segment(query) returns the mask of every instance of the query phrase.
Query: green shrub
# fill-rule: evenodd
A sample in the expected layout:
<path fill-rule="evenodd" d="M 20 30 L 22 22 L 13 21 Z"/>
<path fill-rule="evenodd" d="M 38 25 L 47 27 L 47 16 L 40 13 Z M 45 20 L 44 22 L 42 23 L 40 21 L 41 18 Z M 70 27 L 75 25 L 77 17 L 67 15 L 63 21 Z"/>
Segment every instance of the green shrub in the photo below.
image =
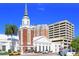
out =
<path fill-rule="evenodd" d="M 0 55 L 8 55 L 8 52 L 0 52 Z"/>
<path fill-rule="evenodd" d="M 73 56 L 79 56 L 79 53 L 77 53 Z"/>
<path fill-rule="evenodd" d="M 8 53 L 11 53 L 13 51 L 9 50 L 8 49 Z"/>

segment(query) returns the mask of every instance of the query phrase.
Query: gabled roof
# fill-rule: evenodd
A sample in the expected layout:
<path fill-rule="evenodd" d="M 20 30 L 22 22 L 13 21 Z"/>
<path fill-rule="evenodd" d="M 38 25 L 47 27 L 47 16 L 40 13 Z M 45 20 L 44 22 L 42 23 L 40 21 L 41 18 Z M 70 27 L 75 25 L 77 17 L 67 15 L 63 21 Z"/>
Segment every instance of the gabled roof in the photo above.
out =
<path fill-rule="evenodd" d="M 51 43 L 46 37 L 42 36 L 37 36 L 39 37 L 34 37 L 33 40 L 33 42 L 40 43 Z"/>

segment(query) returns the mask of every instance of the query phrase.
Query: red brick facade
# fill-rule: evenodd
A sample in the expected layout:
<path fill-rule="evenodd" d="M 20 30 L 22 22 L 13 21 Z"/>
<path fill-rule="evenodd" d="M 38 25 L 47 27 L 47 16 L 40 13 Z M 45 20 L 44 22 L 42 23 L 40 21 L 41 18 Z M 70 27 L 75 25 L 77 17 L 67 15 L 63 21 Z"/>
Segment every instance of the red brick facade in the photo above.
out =
<path fill-rule="evenodd" d="M 34 30 L 30 29 L 30 34 L 28 34 L 28 28 L 26 29 L 25 28 L 19 31 L 19 40 L 20 40 L 20 46 L 24 46 L 20 48 L 23 48 L 23 54 L 24 52 L 27 51 L 27 47 L 26 48 L 28 42 L 27 41 L 30 40 L 31 45 L 30 46 L 32 46 L 33 45 Z M 27 39 L 27 36 L 30 35 L 30 39 Z M 23 45 L 21 45 L 21 43 L 23 43 Z M 22 31 L 22 32 L 21 31 Z M 22 41 L 22 42 L 21 42 Z M 25 47 L 24 47 L 25 46 Z"/>
<path fill-rule="evenodd" d="M 34 30 L 31 30 L 31 45 L 33 45 L 33 40 L 34 34 Z"/>
<path fill-rule="evenodd" d="M 28 43 L 30 43 L 30 46 L 33 46 L 33 39 L 35 36 L 44 36 L 48 38 L 48 30 L 47 29 L 36 29 L 34 30 L 34 29 L 31 29 L 31 28 L 29 29 L 28 28 L 22 28 L 22 30 L 19 31 L 19 39 L 20 39 L 20 44 L 22 44 L 21 46 L 24 46 L 20 48 L 23 48 L 22 52 L 23 51 L 24 54 L 28 50 L 28 47 L 27 46 L 29 46 Z M 23 31 L 21 32 L 21 31 Z M 27 36 L 29 36 L 27 37 Z M 30 32 L 29 31 L 30 31 Z M 22 42 L 21 41 L 22 41 Z M 22 44 L 23 43 L 23 44 Z M 25 47 L 24 47 L 25 46 Z"/>
<path fill-rule="evenodd" d="M 27 35 L 27 29 L 23 29 L 23 46 L 27 46 L 27 37 L 28 33 Z M 27 48 L 25 47 L 23 47 L 23 52 L 25 52 Z"/>
<path fill-rule="evenodd" d="M 35 28 L 35 33 L 34 31 L 35 36 L 44 36 L 48 38 L 48 29 L 43 29 L 39 30 L 41 29 L 36 30 Z M 38 31 L 38 32 L 37 33 L 37 31 Z"/>

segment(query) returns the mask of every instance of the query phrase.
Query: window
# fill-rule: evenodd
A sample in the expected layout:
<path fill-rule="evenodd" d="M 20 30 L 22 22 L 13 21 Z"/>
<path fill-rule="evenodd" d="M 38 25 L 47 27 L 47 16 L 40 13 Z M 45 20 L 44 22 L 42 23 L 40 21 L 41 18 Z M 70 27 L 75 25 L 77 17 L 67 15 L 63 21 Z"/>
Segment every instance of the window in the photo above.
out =
<path fill-rule="evenodd" d="M 63 40 L 66 42 L 67 42 L 67 40 Z"/>
<path fill-rule="evenodd" d="M 43 52 L 44 50 L 44 45 L 43 47 Z"/>
<path fill-rule="evenodd" d="M 67 45 L 67 43 L 64 43 L 64 45 Z"/>
<path fill-rule="evenodd" d="M 29 21 L 27 21 L 27 25 L 29 25 Z"/>
<path fill-rule="evenodd" d="M 61 47 L 61 45 L 58 46 Z"/>
<path fill-rule="evenodd" d="M 2 50 L 5 51 L 6 50 L 6 46 L 2 46 Z"/>
<path fill-rule="evenodd" d="M 39 51 L 41 51 L 41 46 L 39 46 Z"/>

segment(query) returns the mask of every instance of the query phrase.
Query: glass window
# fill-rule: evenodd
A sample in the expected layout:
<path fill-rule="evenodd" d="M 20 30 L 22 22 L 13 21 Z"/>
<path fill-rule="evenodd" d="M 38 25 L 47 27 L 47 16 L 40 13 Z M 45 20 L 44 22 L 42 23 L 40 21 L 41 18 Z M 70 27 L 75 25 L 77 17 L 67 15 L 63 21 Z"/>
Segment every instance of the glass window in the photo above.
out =
<path fill-rule="evenodd" d="M 67 43 L 64 43 L 64 45 L 67 45 Z"/>
<path fill-rule="evenodd" d="M 2 50 L 5 51 L 6 50 L 6 46 L 2 46 Z"/>

